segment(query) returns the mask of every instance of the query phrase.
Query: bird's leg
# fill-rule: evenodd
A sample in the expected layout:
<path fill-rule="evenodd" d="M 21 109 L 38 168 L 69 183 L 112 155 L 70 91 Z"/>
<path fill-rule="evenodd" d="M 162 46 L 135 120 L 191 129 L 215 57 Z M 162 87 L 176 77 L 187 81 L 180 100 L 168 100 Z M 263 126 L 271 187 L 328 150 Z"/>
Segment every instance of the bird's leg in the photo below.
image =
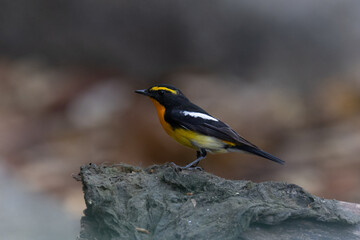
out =
<path fill-rule="evenodd" d="M 201 150 L 197 151 L 197 159 L 191 163 L 184 167 L 197 167 L 198 163 L 199 165 L 200 160 L 201 160 L 206 157 L 207 153 L 205 149 L 199 149 Z"/>
<path fill-rule="evenodd" d="M 205 158 L 207 154 L 206 150 L 204 149 L 199 149 L 201 150 L 197 151 L 197 159 L 194 161 L 190 163 L 183 167 L 181 166 L 179 166 L 173 163 L 173 165 L 177 168 L 181 170 L 190 169 L 202 170 L 202 168 L 198 167 L 197 166 L 201 160 Z"/>

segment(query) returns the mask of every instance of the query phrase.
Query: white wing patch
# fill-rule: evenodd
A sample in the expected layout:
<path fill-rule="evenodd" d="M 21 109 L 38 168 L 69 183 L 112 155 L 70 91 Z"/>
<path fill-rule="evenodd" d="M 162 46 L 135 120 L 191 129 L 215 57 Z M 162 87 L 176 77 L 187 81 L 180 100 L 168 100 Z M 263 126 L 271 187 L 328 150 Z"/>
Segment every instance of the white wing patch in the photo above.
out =
<path fill-rule="evenodd" d="M 189 116 L 197 118 L 201 118 L 207 120 L 215 121 L 219 121 L 219 120 L 213 117 L 203 113 L 196 112 L 182 111 L 182 112 L 185 116 Z"/>

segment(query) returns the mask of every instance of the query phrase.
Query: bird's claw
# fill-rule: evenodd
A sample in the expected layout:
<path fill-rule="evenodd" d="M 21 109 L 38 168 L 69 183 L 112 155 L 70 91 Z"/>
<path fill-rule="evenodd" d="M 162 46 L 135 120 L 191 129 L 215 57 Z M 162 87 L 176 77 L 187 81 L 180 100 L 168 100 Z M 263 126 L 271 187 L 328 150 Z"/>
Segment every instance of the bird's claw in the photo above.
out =
<path fill-rule="evenodd" d="M 176 164 L 173 162 L 171 162 L 170 165 L 174 168 L 175 168 L 176 171 L 189 170 L 194 170 L 203 171 L 203 168 L 196 166 L 180 166 Z"/>

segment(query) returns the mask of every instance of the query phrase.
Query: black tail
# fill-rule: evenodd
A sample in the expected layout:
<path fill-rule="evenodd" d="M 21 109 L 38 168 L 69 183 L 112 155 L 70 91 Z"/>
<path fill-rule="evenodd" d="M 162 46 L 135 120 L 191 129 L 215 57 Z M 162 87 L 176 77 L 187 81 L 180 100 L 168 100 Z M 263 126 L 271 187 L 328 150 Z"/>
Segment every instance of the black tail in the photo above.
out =
<path fill-rule="evenodd" d="M 282 160 L 262 150 L 258 148 L 252 147 L 253 146 L 241 145 L 243 146 L 238 146 L 237 149 L 254 154 L 270 160 L 278 163 L 283 165 L 286 162 Z"/>

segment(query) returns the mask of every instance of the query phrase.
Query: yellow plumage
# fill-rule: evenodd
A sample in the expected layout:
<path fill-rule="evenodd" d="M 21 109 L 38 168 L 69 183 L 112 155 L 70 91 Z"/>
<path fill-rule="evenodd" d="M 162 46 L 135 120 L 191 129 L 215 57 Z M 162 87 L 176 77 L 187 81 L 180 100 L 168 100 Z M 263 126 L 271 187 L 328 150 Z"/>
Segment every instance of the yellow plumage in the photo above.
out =
<path fill-rule="evenodd" d="M 177 141 L 182 144 L 188 147 L 194 148 L 194 149 L 198 150 L 202 148 L 207 149 L 212 152 L 220 153 L 224 153 L 228 151 L 223 147 L 227 145 L 227 143 L 226 142 L 217 138 L 197 133 L 193 131 L 179 128 L 173 131 L 169 135 Z"/>

